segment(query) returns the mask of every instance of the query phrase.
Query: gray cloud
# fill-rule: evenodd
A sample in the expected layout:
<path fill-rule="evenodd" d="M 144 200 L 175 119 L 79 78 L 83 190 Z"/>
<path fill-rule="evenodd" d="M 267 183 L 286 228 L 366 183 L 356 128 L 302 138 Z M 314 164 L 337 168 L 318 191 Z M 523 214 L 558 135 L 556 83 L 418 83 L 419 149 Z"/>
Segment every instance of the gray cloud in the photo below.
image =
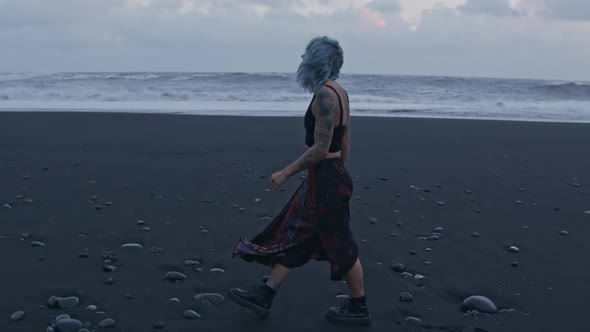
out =
<path fill-rule="evenodd" d="M 102 15 L 113 1 L 109 0 L 105 0 L 103 5 L 99 2 L 93 1 L 62 0 L 58 3 L 48 1 L 30 0 L 0 0 L 0 29 L 7 28 L 30 27 L 44 27 L 56 25 L 66 25 L 75 22 L 81 23 L 86 20 L 92 19 L 93 15 Z"/>
<path fill-rule="evenodd" d="M 124 0 L 52 0 L 0 0 L 0 72 L 11 71 L 277 71 L 292 72 L 296 70 L 300 55 L 309 39 L 318 35 L 329 35 L 341 41 L 345 52 L 344 72 L 437 75 L 530 77 L 590 79 L 590 24 L 526 17 L 502 18 L 511 13 L 500 1 L 494 1 L 498 7 L 485 7 L 484 0 L 468 2 L 461 11 L 484 12 L 488 15 L 456 15 L 457 11 L 448 8 L 432 10 L 425 14 L 418 30 L 414 32 L 400 16 L 396 1 L 375 0 L 367 6 L 383 13 L 388 25 L 383 29 L 369 24 L 355 9 L 339 10 L 330 16 L 314 15 L 307 17 L 291 12 L 294 1 L 282 0 L 201 0 L 194 3 L 212 3 L 208 16 L 196 11 L 182 15 L 177 12 L 183 0 L 152 1 L 150 7 L 127 10 Z M 273 10 L 262 18 L 243 6 L 254 3 L 269 5 Z"/>
<path fill-rule="evenodd" d="M 542 13 L 547 16 L 555 17 L 569 20 L 590 21 L 590 0 L 545 0 L 545 8 Z"/>
<path fill-rule="evenodd" d="M 512 8 L 507 0 L 469 0 L 463 5 L 457 8 L 462 12 L 472 14 L 477 14 L 497 16 L 517 16 L 524 15 L 524 12 Z"/>
<path fill-rule="evenodd" d="M 401 8 L 401 6 L 398 0 L 374 0 L 367 6 L 370 8 L 381 12 L 385 14 L 396 13 L 400 12 Z"/>

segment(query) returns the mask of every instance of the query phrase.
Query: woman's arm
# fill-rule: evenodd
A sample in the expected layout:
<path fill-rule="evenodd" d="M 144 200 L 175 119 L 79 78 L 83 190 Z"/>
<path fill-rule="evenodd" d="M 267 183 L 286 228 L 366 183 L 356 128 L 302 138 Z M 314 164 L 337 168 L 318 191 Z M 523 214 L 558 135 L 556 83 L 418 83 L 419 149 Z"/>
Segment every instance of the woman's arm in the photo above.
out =
<path fill-rule="evenodd" d="M 312 110 L 316 114 L 316 119 L 314 137 L 314 145 L 309 149 L 299 158 L 284 169 L 284 171 L 287 178 L 315 164 L 325 157 L 328 153 L 332 138 L 334 126 L 334 121 L 336 110 L 335 94 L 323 87 L 316 95 L 316 100 L 312 106 Z"/>

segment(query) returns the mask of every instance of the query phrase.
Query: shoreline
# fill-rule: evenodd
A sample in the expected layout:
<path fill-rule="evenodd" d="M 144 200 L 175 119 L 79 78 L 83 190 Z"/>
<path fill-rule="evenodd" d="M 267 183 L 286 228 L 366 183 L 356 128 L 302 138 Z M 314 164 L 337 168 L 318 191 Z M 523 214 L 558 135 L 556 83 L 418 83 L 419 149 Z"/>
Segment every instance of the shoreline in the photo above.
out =
<path fill-rule="evenodd" d="M 303 118 L 304 112 L 300 114 L 286 113 L 283 115 L 278 115 L 274 114 L 270 111 L 259 114 L 237 114 L 224 111 L 217 111 L 217 113 L 206 111 L 196 111 L 192 112 L 188 111 L 129 110 L 107 109 L 100 110 L 94 109 L 57 110 L 52 108 L 50 109 L 36 109 L 32 110 L 20 109 L 0 109 L 0 114 L 5 113 L 23 113 L 46 114 L 89 114 L 93 115 L 106 114 L 154 115 L 173 116 L 229 117 L 244 118 Z M 545 123 L 568 124 L 590 124 L 590 120 L 585 121 L 545 119 L 525 119 L 503 118 L 481 117 L 456 117 L 444 116 L 438 117 L 434 116 L 398 115 L 374 114 L 367 115 L 365 111 L 356 113 L 353 110 L 351 117 L 357 118 L 400 119 L 446 120 L 479 121 L 504 122 Z"/>

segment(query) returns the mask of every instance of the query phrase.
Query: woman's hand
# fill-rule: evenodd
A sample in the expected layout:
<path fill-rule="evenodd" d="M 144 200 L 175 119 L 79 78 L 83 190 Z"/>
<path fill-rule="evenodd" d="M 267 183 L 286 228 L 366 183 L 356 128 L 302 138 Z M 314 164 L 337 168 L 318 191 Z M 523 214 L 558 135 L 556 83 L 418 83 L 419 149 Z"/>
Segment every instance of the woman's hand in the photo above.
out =
<path fill-rule="evenodd" d="M 287 180 L 288 176 L 284 169 L 280 171 L 276 172 L 271 175 L 271 184 L 272 188 L 276 190 Z"/>

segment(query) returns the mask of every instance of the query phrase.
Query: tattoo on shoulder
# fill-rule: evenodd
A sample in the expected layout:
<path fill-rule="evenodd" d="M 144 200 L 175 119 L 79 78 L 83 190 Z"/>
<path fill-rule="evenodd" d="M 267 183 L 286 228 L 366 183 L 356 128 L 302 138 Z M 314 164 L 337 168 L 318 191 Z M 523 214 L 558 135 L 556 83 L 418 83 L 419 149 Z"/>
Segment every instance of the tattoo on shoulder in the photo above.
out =
<path fill-rule="evenodd" d="M 318 115 L 325 116 L 329 116 L 333 114 L 335 110 L 335 103 L 333 97 L 328 90 L 324 86 L 317 94 L 317 98 L 319 109 Z"/>

